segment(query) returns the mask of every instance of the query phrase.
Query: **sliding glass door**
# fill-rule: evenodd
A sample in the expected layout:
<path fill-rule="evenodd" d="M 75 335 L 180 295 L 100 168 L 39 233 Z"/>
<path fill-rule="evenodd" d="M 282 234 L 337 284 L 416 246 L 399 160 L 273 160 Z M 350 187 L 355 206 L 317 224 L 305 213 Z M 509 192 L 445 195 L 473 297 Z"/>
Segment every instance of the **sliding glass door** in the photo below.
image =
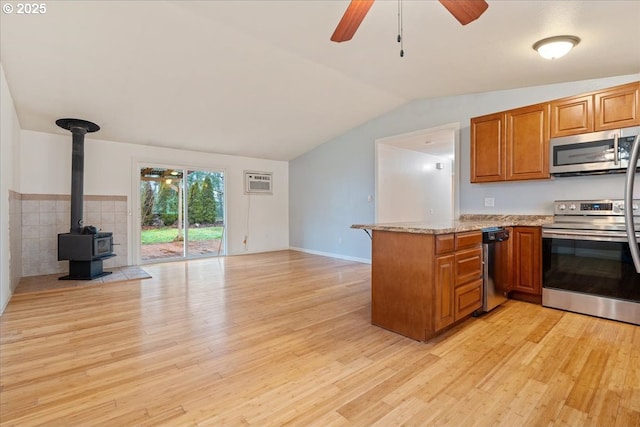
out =
<path fill-rule="evenodd" d="M 222 173 L 192 170 L 187 172 L 187 212 L 186 219 L 188 240 L 187 253 L 193 256 L 209 256 L 222 254 L 224 233 L 224 202 L 223 198 L 224 178 Z"/>
<path fill-rule="evenodd" d="M 224 255 L 224 172 L 172 168 L 142 167 L 140 171 L 140 258 L 142 262 L 150 262 L 160 260 Z"/>

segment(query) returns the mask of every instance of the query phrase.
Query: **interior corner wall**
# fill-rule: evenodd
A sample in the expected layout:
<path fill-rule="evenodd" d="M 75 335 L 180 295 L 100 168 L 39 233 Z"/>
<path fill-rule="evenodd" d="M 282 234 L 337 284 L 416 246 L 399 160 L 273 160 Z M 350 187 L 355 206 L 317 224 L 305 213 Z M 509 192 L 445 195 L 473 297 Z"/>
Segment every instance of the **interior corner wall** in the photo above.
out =
<path fill-rule="evenodd" d="M 15 225 L 15 221 L 19 219 L 19 213 L 14 209 L 19 206 L 18 197 L 19 183 L 17 166 L 20 153 L 20 126 L 13 101 L 2 65 L 0 63 L 0 254 L 0 314 L 3 313 L 19 281 L 19 270 L 15 264 L 21 259 L 16 254 L 12 254 L 11 247 L 15 248 L 20 242 L 20 229 L 12 229 L 9 225 Z"/>
<path fill-rule="evenodd" d="M 85 169 L 84 191 L 86 195 L 103 196 L 127 196 L 128 203 L 127 214 L 129 265 L 133 260 L 132 249 L 134 240 L 139 234 L 134 232 L 134 198 L 139 199 L 136 185 L 139 171 L 133 171 L 137 164 L 161 164 L 199 168 L 205 170 L 221 170 L 225 172 L 227 254 L 232 255 L 285 249 L 289 247 L 288 224 L 288 162 L 147 146 L 122 142 L 107 141 L 86 137 L 85 142 Z M 69 195 L 71 186 L 71 135 L 55 134 L 23 130 L 20 169 L 23 195 Z M 273 195 L 248 196 L 244 194 L 244 170 L 273 172 Z M 248 235 L 247 246 L 243 245 L 244 235 Z"/>
<path fill-rule="evenodd" d="M 457 174 L 461 213 L 490 213 L 551 214 L 553 200 L 570 197 L 583 198 L 622 197 L 624 176 L 597 176 L 523 182 L 470 184 L 470 118 L 614 86 L 640 80 L 640 74 L 627 75 L 533 87 L 413 101 L 347 132 L 289 162 L 290 194 L 290 246 L 313 252 L 327 253 L 339 257 L 371 260 L 371 242 L 363 231 L 350 229 L 350 225 L 357 223 L 365 224 L 374 222 L 374 204 L 368 201 L 368 196 L 374 194 L 374 155 L 376 139 L 439 126 L 446 123 L 460 122 L 460 150 L 457 154 L 460 168 Z M 483 205 L 484 197 L 495 197 L 495 207 L 486 209 Z"/>

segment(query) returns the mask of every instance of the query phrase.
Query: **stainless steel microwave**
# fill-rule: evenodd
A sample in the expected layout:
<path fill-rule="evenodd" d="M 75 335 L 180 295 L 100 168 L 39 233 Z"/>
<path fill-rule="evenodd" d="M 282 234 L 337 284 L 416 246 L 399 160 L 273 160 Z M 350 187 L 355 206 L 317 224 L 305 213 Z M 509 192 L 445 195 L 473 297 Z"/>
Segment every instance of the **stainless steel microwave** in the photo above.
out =
<path fill-rule="evenodd" d="M 640 127 L 631 127 L 614 130 L 603 131 L 555 138 L 550 139 L 550 174 L 557 176 L 565 176 L 612 173 L 624 173 L 628 165 L 631 150 L 635 136 L 640 133 Z"/>

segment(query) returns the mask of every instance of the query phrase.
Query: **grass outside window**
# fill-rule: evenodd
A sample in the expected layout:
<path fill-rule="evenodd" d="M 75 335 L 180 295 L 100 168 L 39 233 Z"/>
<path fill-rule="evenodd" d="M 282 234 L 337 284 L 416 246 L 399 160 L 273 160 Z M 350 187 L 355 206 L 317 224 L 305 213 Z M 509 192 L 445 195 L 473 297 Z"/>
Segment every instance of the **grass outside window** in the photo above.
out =
<path fill-rule="evenodd" d="M 148 229 L 141 231 L 141 241 L 142 245 L 173 242 L 176 238 L 178 234 L 177 228 L 173 227 L 162 227 L 158 228 Z M 212 226 L 210 227 L 189 228 L 188 232 L 190 241 L 200 241 L 221 239 L 222 235 L 223 227 L 216 227 Z"/>

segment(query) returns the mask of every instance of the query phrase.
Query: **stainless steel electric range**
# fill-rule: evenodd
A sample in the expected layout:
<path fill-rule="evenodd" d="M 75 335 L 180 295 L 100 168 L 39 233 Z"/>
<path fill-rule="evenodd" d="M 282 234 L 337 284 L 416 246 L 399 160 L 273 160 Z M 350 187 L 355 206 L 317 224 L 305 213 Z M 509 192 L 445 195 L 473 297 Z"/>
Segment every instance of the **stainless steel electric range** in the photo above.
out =
<path fill-rule="evenodd" d="M 542 303 L 546 306 L 640 325 L 640 275 L 634 265 L 631 245 L 639 246 L 637 242 L 630 243 L 628 229 L 632 226 L 636 239 L 640 238 L 640 200 L 634 199 L 631 205 L 634 219 L 629 227 L 625 222 L 625 204 L 623 200 L 570 200 L 554 202 L 554 223 L 543 226 L 543 280 Z"/>

